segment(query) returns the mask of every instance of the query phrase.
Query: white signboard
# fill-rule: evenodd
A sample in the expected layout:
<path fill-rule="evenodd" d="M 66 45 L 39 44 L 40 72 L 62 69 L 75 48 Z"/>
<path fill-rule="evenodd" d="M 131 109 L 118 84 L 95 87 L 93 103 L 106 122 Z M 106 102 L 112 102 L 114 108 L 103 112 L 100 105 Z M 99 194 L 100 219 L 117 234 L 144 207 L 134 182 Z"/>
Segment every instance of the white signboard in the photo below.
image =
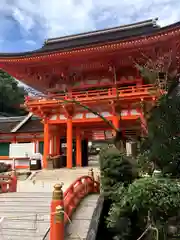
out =
<path fill-rule="evenodd" d="M 31 160 L 31 165 L 36 165 L 37 161 L 35 160 Z"/>
<path fill-rule="evenodd" d="M 34 143 L 12 143 L 14 144 L 10 144 L 9 157 L 12 158 L 29 158 L 33 156 L 34 154 L 34 152 L 35 148 Z"/>
<path fill-rule="evenodd" d="M 67 147 L 67 143 L 62 143 L 62 147 L 65 148 Z"/>
<path fill-rule="evenodd" d="M 127 156 L 133 155 L 132 154 L 132 143 L 130 142 L 126 142 L 126 152 Z"/>

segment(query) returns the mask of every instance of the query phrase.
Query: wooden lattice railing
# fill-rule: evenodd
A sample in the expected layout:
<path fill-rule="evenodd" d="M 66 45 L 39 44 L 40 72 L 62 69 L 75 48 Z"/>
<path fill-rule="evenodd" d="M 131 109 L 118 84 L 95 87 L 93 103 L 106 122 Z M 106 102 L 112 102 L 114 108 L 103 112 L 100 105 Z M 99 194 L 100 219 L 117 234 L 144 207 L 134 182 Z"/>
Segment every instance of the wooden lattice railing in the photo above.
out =
<path fill-rule="evenodd" d="M 84 197 L 91 193 L 99 193 L 100 189 L 100 187 L 99 176 L 97 180 L 94 179 L 94 174 L 92 168 L 89 175 L 80 177 L 73 183 L 70 186 L 63 194 L 62 188 L 63 184 L 56 184 L 54 187 L 53 195 L 51 205 L 51 212 L 50 233 L 50 240 L 64 240 L 64 235 L 65 225 L 71 217 L 74 211 Z"/>
<path fill-rule="evenodd" d="M 157 89 L 157 87 L 151 84 L 147 84 L 149 85 L 142 85 L 137 87 L 135 86 L 120 88 L 116 89 L 115 87 L 113 88 L 103 89 L 91 90 L 87 91 L 75 92 L 60 94 L 51 94 L 47 97 L 27 97 L 25 102 L 27 105 L 30 104 L 43 104 L 44 102 L 49 103 L 53 102 L 51 101 L 56 101 L 61 102 L 61 99 L 69 100 L 71 99 L 75 99 L 78 101 L 91 101 L 95 99 L 100 99 L 98 100 L 105 99 L 116 99 L 118 94 L 120 98 L 124 98 L 135 97 L 133 98 L 140 97 L 144 98 L 148 97 L 152 97 L 152 94 L 157 95 L 157 94 L 161 94 L 161 91 Z"/>

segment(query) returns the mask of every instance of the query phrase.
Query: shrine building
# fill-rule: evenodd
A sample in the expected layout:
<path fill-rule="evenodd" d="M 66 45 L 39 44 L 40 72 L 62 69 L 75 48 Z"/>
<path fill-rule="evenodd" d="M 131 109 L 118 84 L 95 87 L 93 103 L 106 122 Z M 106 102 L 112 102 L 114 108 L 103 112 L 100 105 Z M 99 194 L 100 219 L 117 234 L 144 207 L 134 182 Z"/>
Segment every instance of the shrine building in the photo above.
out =
<path fill-rule="evenodd" d="M 35 142 L 35 152 L 40 151 L 43 153 L 43 167 L 47 168 L 48 157 L 62 154 L 62 147 L 62 143 L 66 143 L 66 150 L 63 154 L 66 154 L 66 165 L 68 169 L 74 166 L 87 166 L 87 142 L 97 138 L 112 138 L 112 134 L 113 130 L 110 124 L 102 120 L 98 115 L 92 112 L 96 111 L 116 126 L 114 127 L 123 129 L 125 135 L 129 135 L 136 141 L 143 132 L 143 125 L 145 121 L 143 114 L 142 103 L 147 105 L 150 109 L 161 93 L 160 89 L 151 84 L 147 84 L 141 76 L 136 67 L 136 63 L 144 65 L 150 56 L 152 60 L 157 58 L 157 53 L 165 54 L 171 49 L 178 46 L 180 42 L 180 23 L 176 23 L 165 27 L 160 27 L 155 19 L 117 27 L 96 31 L 46 40 L 44 44 L 40 49 L 30 52 L 8 54 L 0 54 L 0 68 L 7 72 L 17 79 L 42 93 L 42 95 L 35 97 L 28 96 L 25 101 L 25 106 L 30 113 L 25 117 L 9 118 L 3 122 L 4 126 L 11 121 L 11 126 L 5 131 L 5 127 L 1 127 L 4 118 L 0 119 L 0 140 L 1 144 L 5 144 L 13 142 Z M 118 106 L 121 111 L 121 117 L 119 117 Z M 83 107 L 84 105 L 94 111 L 91 111 Z"/>

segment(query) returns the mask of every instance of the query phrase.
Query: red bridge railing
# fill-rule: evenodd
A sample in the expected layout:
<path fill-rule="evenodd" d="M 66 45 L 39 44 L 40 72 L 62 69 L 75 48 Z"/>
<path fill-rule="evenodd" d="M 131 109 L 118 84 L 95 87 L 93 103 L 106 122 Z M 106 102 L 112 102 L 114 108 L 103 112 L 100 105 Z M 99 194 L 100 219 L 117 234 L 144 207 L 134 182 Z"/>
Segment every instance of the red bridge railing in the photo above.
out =
<path fill-rule="evenodd" d="M 15 192 L 17 191 L 17 177 L 15 171 L 12 171 L 14 172 L 10 175 L 0 175 L 0 193 Z"/>
<path fill-rule="evenodd" d="M 64 240 L 65 235 L 64 230 L 65 232 L 65 225 L 71 217 L 74 211 L 77 207 L 82 199 L 86 196 L 91 193 L 99 193 L 100 189 L 99 176 L 97 180 L 94 179 L 94 174 L 92 168 L 88 176 L 83 176 L 79 178 L 73 183 L 70 186 L 63 194 L 62 188 L 63 184 L 56 184 L 54 187 L 53 195 L 51 205 L 51 211 L 50 232 L 50 240 Z"/>

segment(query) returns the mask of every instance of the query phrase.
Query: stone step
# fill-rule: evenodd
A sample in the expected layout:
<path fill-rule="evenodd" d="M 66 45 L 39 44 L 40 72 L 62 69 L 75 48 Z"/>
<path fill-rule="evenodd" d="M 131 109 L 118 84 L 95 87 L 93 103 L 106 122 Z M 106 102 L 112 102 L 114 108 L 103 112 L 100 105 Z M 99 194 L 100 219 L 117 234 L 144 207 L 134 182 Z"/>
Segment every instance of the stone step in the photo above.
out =
<path fill-rule="evenodd" d="M 94 161 L 89 161 L 89 166 L 94 167 L 95 166 L 99 166 L 99 162 L 97 161 L 92 160 Z"/>
<path fill-rule="evenodd" d="M 17 240 L 21 239 L 26 240 L 31 240 L 33 239 L 38 240 L 42 240 L 46 232 L 50 225 L 50 204 L 52 197 L 52 193 L 36 193 L 32 192 L 26 193 L 20 193 L 18 192 L 16 193 L 0 194 L 0 214 L 1 218 L 0 233 L 0 240 Z"/>
<path fill-rule="evenodd" d="M 16 197 L 22 198 L 24 197 L 25 198 L 34 196 L 35 197 L 39 198 L 48 197 L 46 196 L 50 197 L 52 196 L 52 192 L 51 194 L 48 192 L 38 192 L 40 193 L 34 192 L 18 192 L 14 193 L 6 193 L 0 194 L 0 199 L 4 197 L 7 198 L 13 197 L 14 198 L 18 198 Z"/>
<path fill-rule="evenodd" d="M 27 201 L 9 201 L 3 200 L 5 201 L 0 201 L 0 208 L 2 205 L 6 207 L 6 206 L 10 208 L 13 207 L 22 207 L 22 204 L 26 204 L 27 206 L 40 207 L 44 207 L 48 208 L 46 207 L 50 208 L 50 201 L 35 201 L 35 200 L 34 198 L 32 202 L 29 198 Z"/>
<path fill-rule="evenodd" d="M 45 170 L 37 172 L 32 178 L 32 180 L 58 180 L 63 179 L 61 180 L 69 179 L 68 182 L 70 181 L 72 182 L 77 179 L 77 177 L 85 175 L 87 175 L 90 168 L 91 167 L 85 167 L 87 168 L 82 168 L 66 169 L 67 168 L 52 170 Z M 95 174 L 97 172 L 99 172 L 99 168 L 97 167 L 95 167 L 94 170 Z"/>
<path fill-rule="evenodd" d="M 48 213 L 49 215 L 50 207 L 49 208 L 45 207 L 44 208 L 42 207 L 43 208 L 37 207 L 39 208 L 35 207 L 28 206 L 22 207 L 18 207 L 20 208 L 15 207 L 9 208 L 8 206 L 2 207 L 4 206 L 0 206 L 0 215 L 1 217 L 5 215 L 1 213 L 12 213 L 10 212 L 14 213 L 13 212 L 17 214 L 19 213 L 23 213 L 23 212 L 27 214 L 36 214 L 38 213 L 42 215 L 43 214 Z"/>
<path fill-rule="evenodd" d="M 4 230 L 1 230 L 1 234 L 3 235 L 5 240 L 6 240 L 9 235 L 9 237 L 11 236 L 10 240 L 11 239 L 15 239 L 12 237 L 16 236 L 17 237 L 18 235 L 19 239 L 24 239 L 24 237 L 31 237 L 31 240 L 33 240 L 35 236 L 36 237 L 41 237 L 41 240 L 42 240 L 46 232 L 46 230 L 42 231 L 26 229 L 8 229 Z"/>
<path fill-rule="evenodd" d="M 34 237 L 30 236 L 23 236 L 23 238 L 19 238 L 19 236 L 14 236 L 16 235 L 12 236 L 2 235 L 1 234 L 0 232 L 0 239 L 3 240 L 21 240 L 19 239 L 26 240 L 41 240 L 44 238 L 41 236 L 32 236 Z M 79 240 L 79 238 L 77 239 Z M 47 240 L 49 240 L 48 238 Z"/>
<path fill-rule="evenodd" d="M 32 236 L 34 237 L 30 236 L 22 236 L 24 235 L 20 236 L 23 238 L 21 238 L 17 235 L 18 236 L 14 235 L 13 236 L 9 235 L 5 235 L 0 233 L 0 239 L 3 240 L 21 240 L 19 239 L 26 240 L 41 240 L 44 238 L 41 236 Z M 49 240 L 48 238 L 47 240 Z"/>
<path fill-rule="evenodd" d="M 50 216 L 49 212 L 37 213 L 39 214 L 33 213 L 26 213 L 22 211 L 20 212 L 16 211 L 16 212 L 14 211 L 12 212 L 4 212 L 2 213 L 0 212 L 1 217 L 3 217 L 13 221 L 16 220 L 20 219 L 20 220 L 24 221 L 28 220 L 33 221 L 37 218 L 38 221 L 49 221 L 50 217 Z"/>
<path fill-rule="evenodd" d="M 33 204 L 38 203 L 36 204 L 41 204 L 41 203 L 43 204 L 50 203 L 52 198 L 53 197 L 47 198 L 43 198 L 45 197 L 41 198 L 33 197 L 34 198 L 30 197 L 26 197 L 28 198 L 0 198 L 0 204 L 7 204 L 5 203 L 9 204 L 14 203 L 16 204 L 17 202 L 21 204 L 21 203 L 25 202 L 29 202 Z"/>
<path fill-rule="evenodd" d="M 26 219 L 22 221 L 22 219 L 17 220 L 5 219 L 4 220 L 1 225 L 1 229 L 10 229 L 15 230 L 13 229 L 18 230 L 16 229 L 22 230 L 20 229 L 32 230 L 34 231 L 38 229 L 38 232 L 41 227 L 43 230 L 45 226 L 46 228 L 49 223 L 49 221 L 48 220 L 44 220 L 44 221 L 39 219 L 33 218 L 35 219 L 28 220 Z"/>

